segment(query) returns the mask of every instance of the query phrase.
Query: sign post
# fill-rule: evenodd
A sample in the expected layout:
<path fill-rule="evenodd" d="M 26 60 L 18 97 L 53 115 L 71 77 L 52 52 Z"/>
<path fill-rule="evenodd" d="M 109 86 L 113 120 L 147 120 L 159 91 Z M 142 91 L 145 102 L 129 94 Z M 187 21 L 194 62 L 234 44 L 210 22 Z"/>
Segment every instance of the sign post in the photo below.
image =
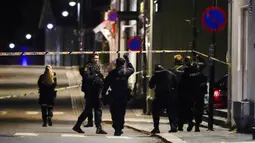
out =
<path fill-rule="evenodd" d="M 202 23 L 205 29 L 212 33 L 212 43 L 209 48 L 209 63 L 210 68 L 209 87 L 209 105 L 208 124 L 208 130 L 213 131 L 213 124 L 214 120 L 213 118 L 214 106 L 213 99 L 214 93 L 215 75 L 215 62 L 210 57 L 215 57 L 216 45 L 216 32 L 218 32 L 224 29 L 226 24 L 226 15 L 224 11 L 221 8 L 217 7 L 216 6 L 217 0 L 213 0 L 213 7 L 210 7 L 206 9 L 202 15 Z"/>

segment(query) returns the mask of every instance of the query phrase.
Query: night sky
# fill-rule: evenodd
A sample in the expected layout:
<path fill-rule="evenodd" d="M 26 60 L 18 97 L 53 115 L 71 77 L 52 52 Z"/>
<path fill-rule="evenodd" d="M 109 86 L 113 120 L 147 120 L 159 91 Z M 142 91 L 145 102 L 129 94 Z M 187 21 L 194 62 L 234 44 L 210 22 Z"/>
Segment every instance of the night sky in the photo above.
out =
<path fill-rule="evenodd" d="M 24 39 L 25 41 L 25 34 L 27 33 L 36 34 L 38 31 L 38 25 L 42 8 L 43 4 L 43 0 L 1 0 L 0 3 L 0 15 L 1 19 L 0 36 L 0 45 L 1 51 L 6 51 L 3 49 L 8 48 L 9 43 L 12 41 L 19 43 L 23 42 Z"/>

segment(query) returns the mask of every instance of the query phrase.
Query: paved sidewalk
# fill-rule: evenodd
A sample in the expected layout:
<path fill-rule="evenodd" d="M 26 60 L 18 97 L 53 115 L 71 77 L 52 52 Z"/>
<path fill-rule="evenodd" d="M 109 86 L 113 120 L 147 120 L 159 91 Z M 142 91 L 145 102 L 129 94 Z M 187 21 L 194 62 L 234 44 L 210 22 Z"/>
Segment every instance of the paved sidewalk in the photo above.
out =
<path fill-rule="evenodd" d="M 164 140 L 169 143 L 217 143 L 236 142 L 241 142 L 246 141 L 244 142 L 251 141 L 252 139 L 252 135 L 233 133 L 235 132 L 230 132 L 225 129 L 223 129 L 219 127 L 215 127 L 214 131 L 209 131 L 208 132 L 206 128 L 200 128 L 201 132 L 194 132 L 194 128 L 192 132 L 187 132 L 186 130 L 187 126 L 184 127 L 184 131 L 183 132 L 171 133 L 167 133 L 170 128 L 170 126 L 166 124 L 162 124 L 161 123 L 160 128 L 161 133 L 156 135 L 158 137 Z M 134 129 L 145 133 L 150 134 L 150 132 L 153 128 L 153 124 L 143 123 L 135 123 L 129 124 L 131 123 L 126 123 L 126 127 Z"/>

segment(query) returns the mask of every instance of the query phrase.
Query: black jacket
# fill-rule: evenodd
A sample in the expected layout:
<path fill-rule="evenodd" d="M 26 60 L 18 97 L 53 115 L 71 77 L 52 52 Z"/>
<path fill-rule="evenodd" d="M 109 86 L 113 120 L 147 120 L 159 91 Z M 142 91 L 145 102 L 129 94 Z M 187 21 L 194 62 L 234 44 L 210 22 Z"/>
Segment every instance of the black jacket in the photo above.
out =
<path fill-rule="evenodd" d="M 120 96 L 115 98 L 118 98 L 126 100 L 127 99 L 126 96 L 122 98 L 119 94 L 128 95 L 124 93 L 130 92 L 130 90 L 128 86 L 128 80 L 130 76 L 134 73 L 134 68 L 132 64 L 131 63 L 127 63 L 127 67 L 118 67 L 110 71 L 108 75 L 105 80 L 102 95 L 105 95 L 109 87 L 111 88 L 113 94 L 111 95 L 116 96 Z"/>
<path fill-rule="evenodd" d="M 162 70 L 155 71 L 149 82 L 149 88 L 153 89 L 154 87 L 155 89 L 155 93 L 160 92 L 170 92 L 174 91 L 177 87 L 177 80 L 176 75 L 172 72 L 165 69 L 160 69 Z"/>
<path fill-rule="evenodd" d="M 185 67 L 182 65 L 176 65 L 169 70 L 172 71 L 176 76 L 178 84 L 179 83 L 180 83 L 182 76 L 183 76 Z"/>
<path fill-rule="evenodd" d="M 37 83 L 39 88 L 39 104 L 43 104 L 52 105 L 54 104 L 54 100 L 56 97 L 56 93 L 55 89 L 57 85 L 57 81 L 56 74 L 54 71 L 54 83 L 51 85 L 47 85 L 43 84 L 43 74 L 41 75 L 40 76 Z"/>
<path fill-rule="evenodd" d="M 89 96 L 91 94 L 100 93 L 101 90 L 103 86 L 104 77 L 100 70 L 99 66 L 98 65 L 94 65 L 90 63 L 88 63 L 85 67 L 82 76 L 82 91 L 85 92 L 87 98 L 87 94 Z"/>

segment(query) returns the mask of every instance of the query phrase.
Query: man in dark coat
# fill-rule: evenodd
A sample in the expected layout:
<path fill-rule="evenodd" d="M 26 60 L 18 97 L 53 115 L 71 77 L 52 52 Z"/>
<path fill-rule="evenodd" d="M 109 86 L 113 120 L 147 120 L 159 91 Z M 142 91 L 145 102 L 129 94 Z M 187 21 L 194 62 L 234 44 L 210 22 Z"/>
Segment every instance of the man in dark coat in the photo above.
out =
<path fill-rule="evenodd" d="M 111 88 L 111 95 L 110 95 L 112 100 L 110 102 L 110 110 L 112 118 L 112 126 L 115 130 L 114 136 L 119 136 L 124 133 L 122 131 L 124 127 L 125 120 L 126 106 L 128 101 L 130 97 L 131 90 L 128 87 L 128 80 L 130 76 L 134 73 L 134 68 L 132 64 L 130 62 L 127 54 L 123 55 L 124 59 L 119 57 L 116 61 L 116 68 L 110 71 L 108 75 L 105 80 L 104 87 L 102 94 L 105 99 L 110 97 L 106 97 L 106 93 L 109 87 Z M 126 67 L 124 67 L 125 63 L 126 61 Z"/>
<path fill-rule="evenodd" d="M 153 89 L 154 87 L 155 89 L 155 98 L 152 104 L 152 113 L 154 125 L 154 129 L 150 132 L 153 133 L 160 133 L 159 126 L 159 121 L 160 117 L 159 116 L 160 112 L 162 109 L 166 109 L 170 124 L 171 130 L 170 128 L 169 132 L 177 132 L 176 123 L 177 125 L 177 117 L 176 112 L 177 104 L 177 97 L 176 92 L 177 82 L 176 75 L 172 72 L 165 69 L 160 65 L 156 66 L 155 71 L 149 82 L 149 88 Z"/>
<path fill-rule="evenodd" d="M 103 86 L 103 82 L 104 78 L 102 73 L 100 72 L 99 61 L 99 55 L 95 54 L 91 54 L 89 58 L 89 62 L 85 68 L 83 77 L 82 82 L 82 90 L 85 94 L 85 100 L 86 98 L 85 104 L 85 108 L 84 110 L 78 118 L 77 122 L 73 128 L 73 130 L 79 133 L 84 133 L 84 131 L 82 131 L 80 127 L 82 123 L 90 114 L 92 110 L 93 109 L 94 109 L 95 117 L 95 122 L 97 130 L 96 131 L 97 134 L 108 134 L 102 129 L 101 122 L 102 112 L 101 107 L 102 103 L 101 98 L 101 91 Z"/>

